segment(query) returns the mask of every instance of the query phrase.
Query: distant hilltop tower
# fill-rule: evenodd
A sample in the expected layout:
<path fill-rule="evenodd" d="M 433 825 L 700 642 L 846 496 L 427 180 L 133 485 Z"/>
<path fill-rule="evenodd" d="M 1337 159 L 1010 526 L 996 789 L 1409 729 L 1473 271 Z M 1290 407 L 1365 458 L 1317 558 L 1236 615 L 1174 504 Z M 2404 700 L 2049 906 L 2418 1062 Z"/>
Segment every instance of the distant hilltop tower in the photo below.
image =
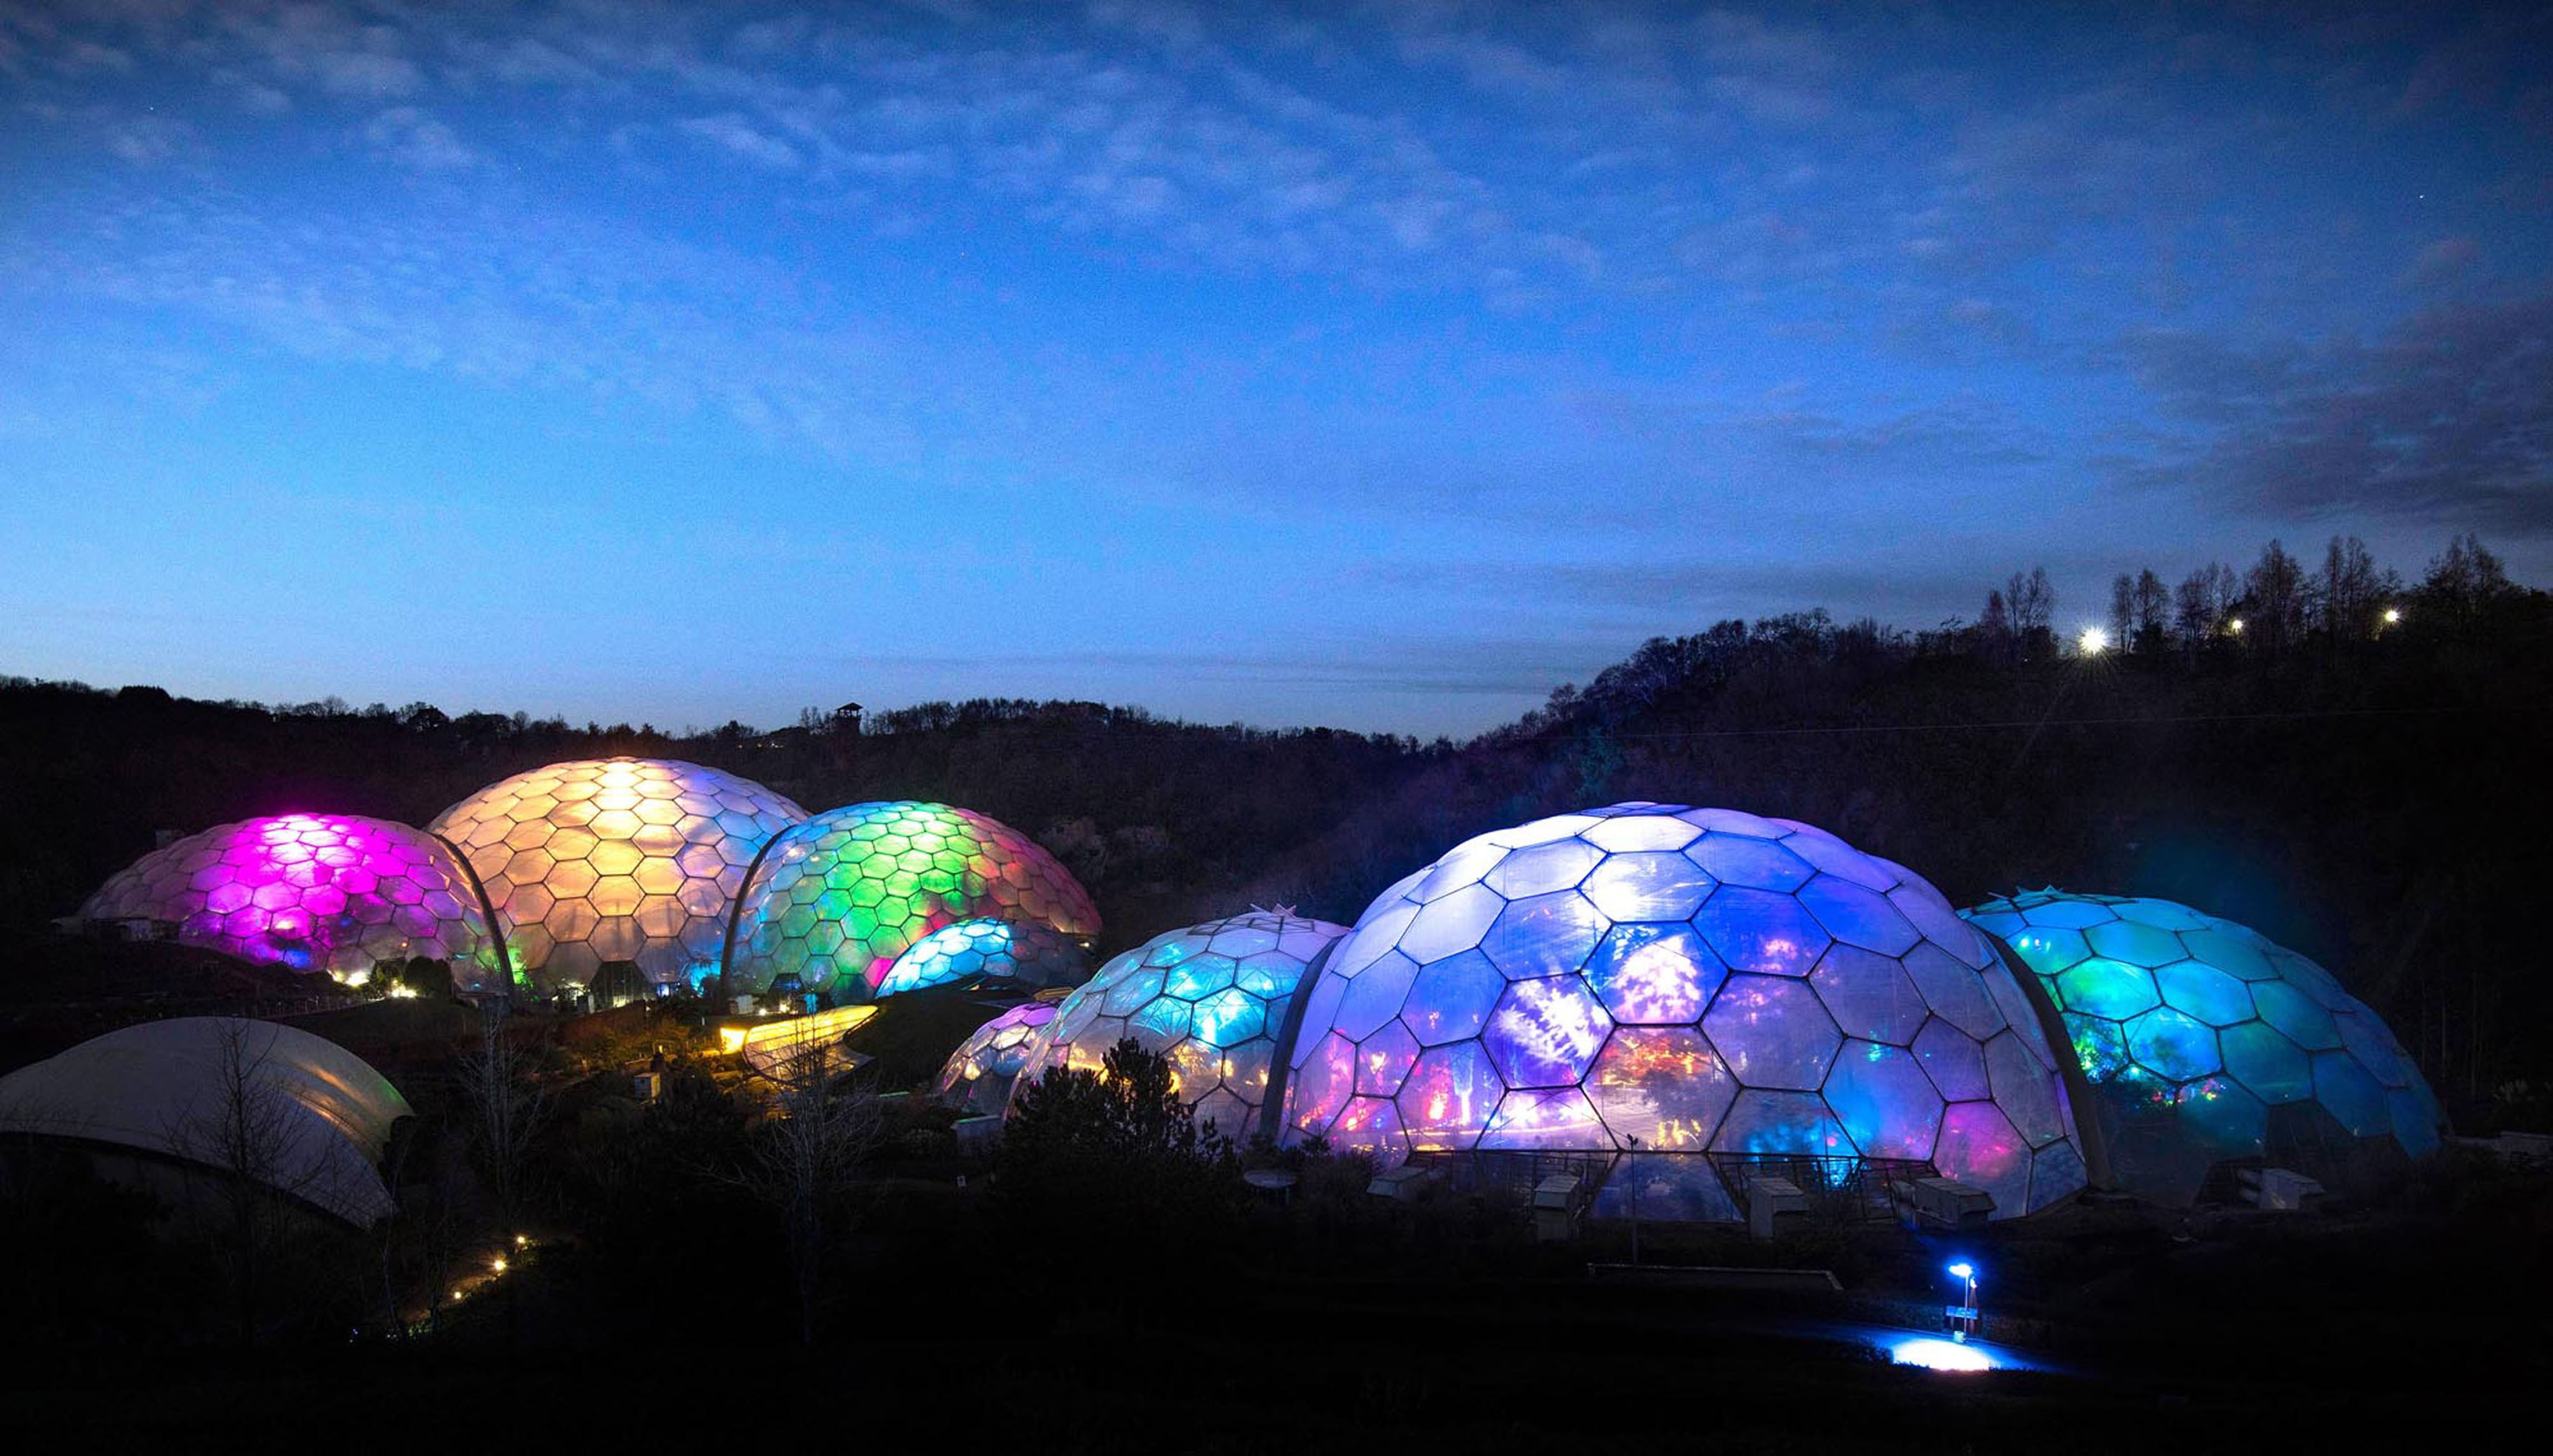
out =
<path fill-rule="evenodd" d="M 847 736 L 856 736 L 860 735 L 863 706 L 855 702 L 845 702 L 834 709 L 832 726 L 834 732 Z"/>

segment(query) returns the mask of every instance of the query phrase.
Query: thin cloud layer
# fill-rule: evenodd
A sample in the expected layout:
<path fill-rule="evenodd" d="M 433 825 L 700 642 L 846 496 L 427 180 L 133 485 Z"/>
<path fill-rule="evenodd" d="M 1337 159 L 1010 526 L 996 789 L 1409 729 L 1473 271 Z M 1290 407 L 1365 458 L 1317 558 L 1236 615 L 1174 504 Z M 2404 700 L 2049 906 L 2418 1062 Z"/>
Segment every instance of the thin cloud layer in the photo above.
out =
<path fill-rule="evenodd" d="M 2014 566 L 2046 561 L 2079 601 L 2122 566 L 2179 570 L 2274 535 L 2352 530 L 2408 564 L 2452 531 L 2484 530 L 2524 573 L 2552 566 L 2544 346 L 2553 264 L 2553 26 L 2540 11 L 2035 15 L 1627 6 L 701 7 L 666 4 L 160 3 L 73 8 L 0 1 L 0 163 L 14 180 L 1 225 L 0 471 L 79 487 L 166 527 L 131 564 L 61 562 L 11 587 L 30 667 L 110 677 L 136 649 L 92 626 L 120 572 L 191 581 L 187 553 L 278 551 L 206 501 L 291 491 L 430 497 L 435 525 L 411 544 L 530 656 L 612 636 L 579 590 L 532 590 L 543 562 L 692 560 L 792 608 L 847 665 L 971 660 L 982 688 L 1021 654 L 1077 656 L 1174 711 L 1417 728 L 1476 727 L 1652 631 L 1817 604 L 1920 625 L 1965 610 Z M 656 717 L 725 718 L 765 689 L 688 673 Z M 214 601 L 201 652 L 273 660 L 235 644 L 269 628 Z M 744 661 L 743 627 L 684 625 L 702 661 Z M 1389 641 L 1463 664 L 1449 673 L 1350 645 Z M 881 565 L 904 556 L 947 562 L 926 590 Z M 547 555 L 489 551 L 529 524 L 552 537 Z"/>

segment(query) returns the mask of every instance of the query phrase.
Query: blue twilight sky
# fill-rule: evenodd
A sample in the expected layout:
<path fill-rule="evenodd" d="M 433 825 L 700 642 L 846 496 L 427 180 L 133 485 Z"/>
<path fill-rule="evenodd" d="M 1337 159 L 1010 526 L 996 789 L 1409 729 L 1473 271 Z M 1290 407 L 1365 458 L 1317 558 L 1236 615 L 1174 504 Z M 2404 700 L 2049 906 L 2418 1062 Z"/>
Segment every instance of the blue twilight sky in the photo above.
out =
<path fill-rule="evenodd" d="M 2340 531 L 2414 573 L 2450 533 L 2476 529 L 2531 581 L 2553 563 L 2553 27 L 2542 7 L 2406 18 L 2407 7 L 1831 7 L 1045 5 L 293 4 L 0 0 L 0 671 L 270 699 L 343 697 L 662 722 L 786 721 L 800 705 L 1002 694 L 1111 698 L 1190 717 L 1468 733 L 1661 634 L 1811 604 L 1919 627 L 1978 609 L 1989 581 L 2044 562 L 2067 623 L 2102 616 L 2113 571 L 2246 561 L 2273 534 L 2313 558 Z"/>

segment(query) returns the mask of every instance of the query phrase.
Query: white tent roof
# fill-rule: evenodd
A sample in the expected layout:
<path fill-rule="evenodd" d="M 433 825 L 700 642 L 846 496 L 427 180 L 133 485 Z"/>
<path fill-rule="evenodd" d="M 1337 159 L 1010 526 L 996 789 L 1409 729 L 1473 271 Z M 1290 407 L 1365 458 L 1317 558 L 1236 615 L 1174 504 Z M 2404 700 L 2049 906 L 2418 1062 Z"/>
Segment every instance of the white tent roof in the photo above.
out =
<path fill-rule="evenodd" d="M 362 1226 L 388 1215 L 393 1203 L 377 1170 L 394 1122 L 412 1111 L 397 1091 L 368 1062 L 326 1039 L 276 1023 L 214 1017 L 184 1017 L 140 1024 L 103 1035 L 0 1079 L 0 1129 L 129 1146 L 247 1176 Z"/>

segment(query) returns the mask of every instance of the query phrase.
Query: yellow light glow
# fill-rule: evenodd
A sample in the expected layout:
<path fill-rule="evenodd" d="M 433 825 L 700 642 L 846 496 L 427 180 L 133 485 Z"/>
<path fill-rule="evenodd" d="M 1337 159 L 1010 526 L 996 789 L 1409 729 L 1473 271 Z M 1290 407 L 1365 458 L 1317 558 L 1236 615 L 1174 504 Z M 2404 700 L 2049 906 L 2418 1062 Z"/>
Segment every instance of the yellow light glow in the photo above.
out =
<path fill-rule="evenodd" d="M 500 1256 L 493 1261 L 492 1268 L 496 1274 L 502 1275 L 508 1271 L 509 1265 L 506 1258 Z"/>
<path fill-rule="evenodd" d="M 2077 641 L 2078 649 L 2084 656 L 2096 656 L 2106 651 L 2109 646 L 2108 634 L 2099 627 L 2086 627 L 2079 633 Z"/>
<path fill-rule="evenodd" d="M 2230 634 L 2239 635 L 2244 631 L 2245 624 L 2243 618 L 2237 617 L 2229 620 L 2226 628 Z"/>
<path fill-rule="evenodd" d="M 2383 613 L 2383 621 L 2387 625 L 2398 624 L 2402 618 L 2402 612 L 2397 608 L 2388 607 Z"/>
<path fill-rule="evenodd" d="M 801 1053 L 828 1045 L 874 1016 L 879 1008 L 872 1002 L 742 1025 L 728 1025 L 720 1027 L 723 1050 L 740 1054 L 757 1069 L 766 1070 Z"/>

